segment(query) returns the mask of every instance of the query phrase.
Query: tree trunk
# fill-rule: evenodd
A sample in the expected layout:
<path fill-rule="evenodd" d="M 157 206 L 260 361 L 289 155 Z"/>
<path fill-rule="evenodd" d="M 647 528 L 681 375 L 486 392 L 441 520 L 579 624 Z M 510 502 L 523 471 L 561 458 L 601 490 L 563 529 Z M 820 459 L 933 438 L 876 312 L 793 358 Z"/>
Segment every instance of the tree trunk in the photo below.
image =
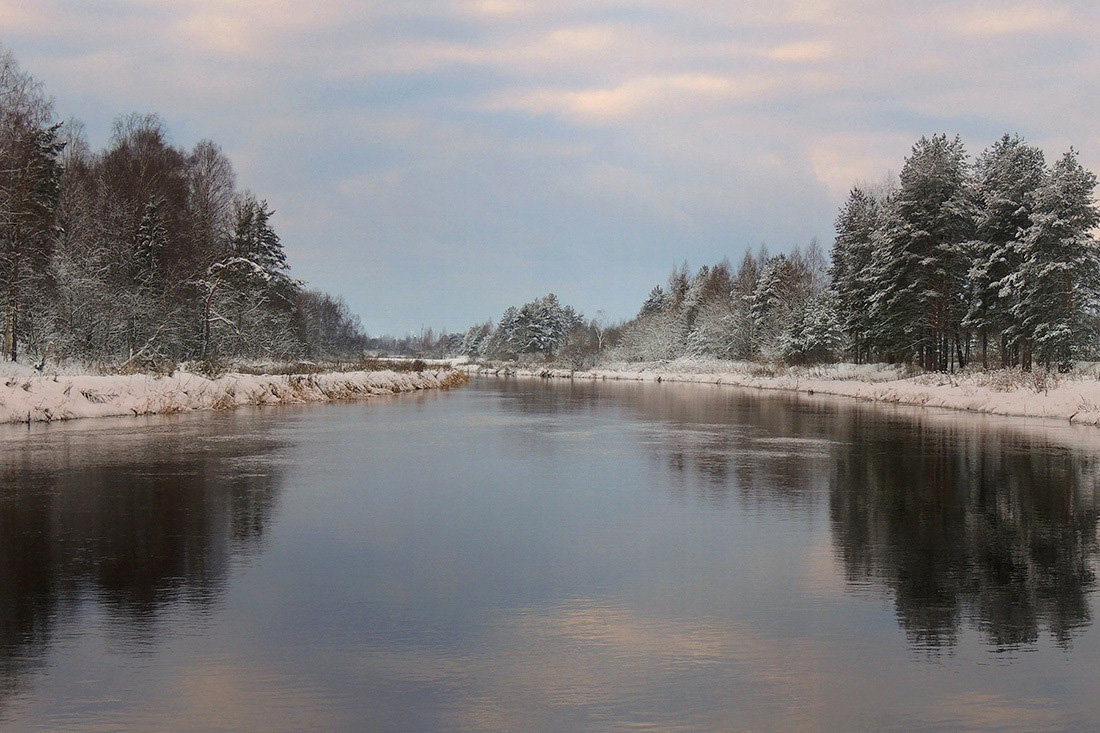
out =
<path fill-rule="evenodd" d="M 13 363 L 18 360 L 18 311 L 19 293 L 18 282 L 14 277 L 8 291 L 7 317 L 5 324 L 4 345 L 5 351 Z"/>
<path fill-rule="evenodd" d="M 4 351 L 9 357 L 12 362 L 16 361 L 18 355 L 17 342 L 15 334 L 16 324 L 16 316 L 13 302 L 9 298 L 9 304 L 7 316 L 5 320 L 4 345 Z"/>

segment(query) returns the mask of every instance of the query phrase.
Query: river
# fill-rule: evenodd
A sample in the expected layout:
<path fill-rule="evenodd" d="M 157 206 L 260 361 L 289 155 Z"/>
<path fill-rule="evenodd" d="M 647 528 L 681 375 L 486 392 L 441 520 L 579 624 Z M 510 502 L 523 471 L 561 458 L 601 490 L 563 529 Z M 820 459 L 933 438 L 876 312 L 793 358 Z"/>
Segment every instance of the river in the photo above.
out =
<path fill-rule="evenodd" d="M 4 427 L 0 439 L 0 729 L 247 729 L 406 730 L 1088 728 L 1100 719 L 1100 637 L 1095 624 L 1100 508 L 1100 429 L 696 385 L 478 379 L 465 388 L 354 403 Z"/>

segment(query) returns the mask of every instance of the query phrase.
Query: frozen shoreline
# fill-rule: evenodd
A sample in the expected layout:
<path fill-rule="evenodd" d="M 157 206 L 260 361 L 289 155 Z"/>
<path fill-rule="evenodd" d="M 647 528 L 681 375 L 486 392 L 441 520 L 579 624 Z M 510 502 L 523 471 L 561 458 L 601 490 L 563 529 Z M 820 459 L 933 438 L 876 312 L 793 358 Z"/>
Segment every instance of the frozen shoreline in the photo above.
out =
<path fill-rule="evenodd" d="M 456 386 L 467 381 L 466 373 L 456 370 L 429 369 L 419 372 L 369 371 L 324 373 L 303 375 L 254 375 L 231 373 L 213 379 L 189 372 L 177 372 L 169 376 L 137 375 L 97 376 L 85 375 L 0 376 L 0 423 L 43 422 L 89 417 L 164 414 L 214 409 L 230 409 L 244 405 L 273 405 L 332 401 Z"/>
<path fill-rule="evenodd" d="M 1038 376 L 1033 384 L 1025 384 L 1027 375 L 1018 375 L 1016 383 L 998 382 L 998 373 L 928 374 L 905 378 L 887 369 L 861 369 L 851 365 L 814 369 L 794 369 L 775 375 L 754 374 L 739 364 L 711 364 L 672 363 L 667 365 L 624 365 L 583 371 L 549 368 L 545 369 L 471 364 L 467 369 L 471 374 L 593 380 L 616 380 L 713 384 L 846 397 L 885 404 L 940 408 L 1005 416 L 1062 419 L 1074 424 L 1100 425 L 1100 379 L 1094 376 L 1070 375 L 1055 380 L 1045 388 Z"/>

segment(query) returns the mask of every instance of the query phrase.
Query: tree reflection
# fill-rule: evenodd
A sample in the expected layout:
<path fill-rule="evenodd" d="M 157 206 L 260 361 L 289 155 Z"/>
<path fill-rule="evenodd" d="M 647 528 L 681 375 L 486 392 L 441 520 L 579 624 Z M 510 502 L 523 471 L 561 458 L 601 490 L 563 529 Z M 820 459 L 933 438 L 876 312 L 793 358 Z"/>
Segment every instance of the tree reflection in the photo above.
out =
<path fill-rule="evenodd" d="M 740 505 L 809 513 L 827 497 L 834 546 L 851 586 L 885 588 L 894 599 L 899 623 L 915 647 L 931 651 L 953 647 L 963 627 L 976 628 L 991 645 L 1006 649 L 1035 642 L 1045 629 L 1060 646 L 1069 644 L 1075 630 L 1090 622 L 1090 593 L 1095 585 L 1100 465 L 1095 453 L 1061 446 L 1046 433 L 960 414 L 893 412 L 835 400 L 818 400 L 729 389 L 604 386 L 602 391 L 620 394 L 649 427 L 645 446 L 669 475 L 673 492 L 722 507 L 734 496 Z"/>
<path fill-rule="evenodd" d="M 1097 460 L 1092 454 L 1072 451 L 1022 433 L 947 423 L 933 427 L 923 422 L 884 421 L 870 412 L 851 411 L 840 427 L 848 439 L 839 443 L 830 482 L 830 513 L 835 544 L 851 581 L 883 583 L 894 595 L 900 624 L 914 643 L 931 649 L 954 644 L 962 623 L 974 624 L 994 646 L 1009 647 L 1033 643 L 1045 628 L 1060 646 L 1068 645 L 1074 630 L 1091 621 L 1088 594 L 1096 584 L 1091 564 L 1097 553 Z"/>
<path fill-rule="evenodd" d="M 827 415 L 794 398 L 719 387 L 698 386 L 652 388 L 636 387 L 630 405 L 648 424 L 647 447 L 670 470 L 673 487 L 680 493 L 696 493 L 700 499 L 714 506 L 725 506 L 732 496 L 743 506 L 782 506 L 801 511 L 817 501 L 814 487 L 819 487 L 828 455 Z"/>
<path fill-rule="evenodd" d="M 212 605 L 223 591 L 232 556 L 258 551 L 276 509 L 279 476 L 270 464 L 242 466 L 241 462 L 272 449 L 274 444 L 264 439 L 226 440 L 190 429 L 141 432 L 130 429 L 95 432 L 62 428 L 8 443 L 0 465 L 0 701 L 18 689 L 25 674 L 39 664 L 57 630 L 91 598 L 130 634 L 151 636 L 164 608 L 181 602 L 200 608 Z"/>

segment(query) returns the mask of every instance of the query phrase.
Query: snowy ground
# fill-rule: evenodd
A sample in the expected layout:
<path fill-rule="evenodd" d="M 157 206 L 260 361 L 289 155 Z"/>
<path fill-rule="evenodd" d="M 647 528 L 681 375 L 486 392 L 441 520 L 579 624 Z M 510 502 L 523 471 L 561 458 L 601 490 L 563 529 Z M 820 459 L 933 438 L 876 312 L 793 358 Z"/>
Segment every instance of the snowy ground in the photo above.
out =
<path fill-rule="evenodd" d="M 934 373 L 908 377 L 897 368 L 884 365 L 831 365 L 826 367 L 775 369 L 754 363 L 685 361 L 656 364 L 619 364 L 593 370 L 572 372 L 566 369 L 520 369 L 496 366 L 466 367 L 471 373 L 504 374 L 558 378 L 708 383 L 849 397 L 869 401 L 903 405 L 944 408 L 1001 415 L 1064 419 L 1077 424 L 1100 425 L 1100 381 L 1095 370 L 1085 370 L 1066 376 L 1005 371 L 978 372 L 954 375 Z"/>
<path fill-rule="evenodd" d="M 291 375 L 249 375 L 232 373 L 212 379 L 188 372 L 176 372 L 170 376 L 138 375 L 95 376 L 57 373 L 43 376 L 32 369 L 8 363 L 0 379 L 0 422 L 52 421 L 84 417 L 161 414 L 207 409 L 230 409 L 238 406 L 317 402 L 454 386 L 466 382 L 465 372 L 444 369 L 430 369 L 420 372 L 368 371 Z"/>

